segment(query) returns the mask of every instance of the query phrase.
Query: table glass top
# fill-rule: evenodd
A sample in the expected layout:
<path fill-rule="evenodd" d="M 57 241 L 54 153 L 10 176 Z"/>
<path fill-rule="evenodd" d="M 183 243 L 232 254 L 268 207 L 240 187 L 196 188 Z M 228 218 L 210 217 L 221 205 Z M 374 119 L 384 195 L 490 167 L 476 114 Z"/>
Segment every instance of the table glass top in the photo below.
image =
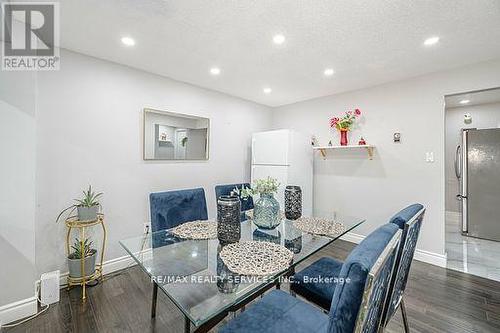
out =
<path fill-rule="evenodd" d="M 293 221 L 283 219 L 280 225 L 274 230 L 266 230 L 260 229 L 250 220 L 241 223 L 241 241 L 251 240 L 272 242 L 283 245 L 294 253 L 293 260 L 287 269 L 267 277 L 242 277 L 228 270 L 220 258 L 221 245 L 217 239 L 203 240 L 186 240 L 174 236 L 167 230 L 130 238 L 120 241 L 124 248 L 150 277 L 152 282 L 155 282 L 190 320 L 194 325 L 199 326 L 272 283 L 278 277 L 324 247 L 361 224 L 365 221 L 360 218 L 350 217 L 332 213 L 316 212 L 315 217 L 327 218 L 344 225 L 343 232 L 334 237 L 319 236 L 303 232 L 295 227 Z"/>

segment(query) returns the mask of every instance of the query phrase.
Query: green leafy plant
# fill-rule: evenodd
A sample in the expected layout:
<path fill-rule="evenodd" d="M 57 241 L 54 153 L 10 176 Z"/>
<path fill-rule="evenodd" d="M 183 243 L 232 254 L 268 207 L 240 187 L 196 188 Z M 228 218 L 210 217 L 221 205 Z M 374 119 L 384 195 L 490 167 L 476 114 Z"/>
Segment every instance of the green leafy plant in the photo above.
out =
<path fill-rule="evenodd" d="M 71 215 L 74 210 L 78 207 L 90 207 L 99 206 L 100 204 L 98 198 L 102 196 L 103 193 L 96 193 L 92 191 L 92 188 L 90 184 L 89 187 L 87 191 L 83 191 L 84 196 L 80 199 L 73 199 L 76 203 L 66 208 L 62 211 L 60 213 L 56 219 L 57 223 L 65 212 L 69 211 L 68 215 Z"/>
<path fill-rule="evenodd" d="M 82 250 L 82 246 L 81 242 L 82 241 L 77 238 L 75 238 L 75 242 L 74 243 L 71 247 L 73 251 L 70 255 L 70 259 L 80 259 L 88 257 L 93 255 L 96 251 L 95 249 L 92 249 L 92 243 L 94 243 L 88 239 L 90 238 L 86 238 L 83 243 L 83 253 Z"/>
<path fill-rule="evenodd" d="M 242 189 L 234 188 L 233 192 L 237 193 L 240 197 L 244 199 L 257 194 L 261 195 L 264 194 L 273 194 L 277 192 L 280 185 L 276 178 L 268 177 L 264 179 L 259 179 L 255 181 L 252 187 L 247 187 L 243 186 Z"/>
<path fill-rule="evenodd" d="M 87 207 L 91 207 L 96 206 L 100 204 L 98 200 L 97 200 L 101 195 L 102 197 L 102 193 L 97 193 L 93 192 L 91 187 L 89 184 L 89 187 L 87 191 L 83 191 L 84 194 L 83 199 L 75 199 L 75 201 L 79 203 L 75 206 Z"/>
<path fill-rule="evenodd" d="M 181 145 L 184 147 L 185 147 L 188 141 L 188 137 L 184 137 L 181 141 Z"/>

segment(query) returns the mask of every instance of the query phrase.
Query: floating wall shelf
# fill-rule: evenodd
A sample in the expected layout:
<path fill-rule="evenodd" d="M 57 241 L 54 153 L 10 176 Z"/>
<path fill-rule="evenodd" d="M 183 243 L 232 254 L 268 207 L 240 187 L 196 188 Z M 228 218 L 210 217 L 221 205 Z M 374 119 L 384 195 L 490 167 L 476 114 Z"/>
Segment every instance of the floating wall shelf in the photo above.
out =
<path fill-rule="evenodd" d="M 326 158 L 326 151 L 329 150 L 333 150 L 338 149 L 336 150 L 349 149 L 366 149 L 367 152 L 370 160 L 374 159 L 373 158 L 373 152 L 375 148 L 375 146 L 371 145 L 349 145 L 347 146 L 327 146 L 313 147 L 314 150 L 318 150 L 321 154 L 323 158 Z"/>

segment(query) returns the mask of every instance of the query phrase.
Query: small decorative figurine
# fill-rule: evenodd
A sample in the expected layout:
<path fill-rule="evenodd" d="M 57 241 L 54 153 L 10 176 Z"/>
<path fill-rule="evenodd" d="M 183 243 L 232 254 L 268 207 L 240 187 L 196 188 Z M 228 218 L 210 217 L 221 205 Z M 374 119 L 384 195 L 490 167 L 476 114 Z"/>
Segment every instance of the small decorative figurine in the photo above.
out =
<path fill-rule="evenodd" d="M 311 138 L 311 142 L 312 146 L 318 146 L 318 144 L 316 136 L 313 135 Z"/>
<path fill-rule="evenodd" d="M 330 140 L 328 144 L 328 146 L 332 146 L 332 141 Z"/>
<path fill-rule="evenodd" d="M 366 142 L 363 137 L 361 137 L 358 143 L 358 145 L 366 145 Z"/>

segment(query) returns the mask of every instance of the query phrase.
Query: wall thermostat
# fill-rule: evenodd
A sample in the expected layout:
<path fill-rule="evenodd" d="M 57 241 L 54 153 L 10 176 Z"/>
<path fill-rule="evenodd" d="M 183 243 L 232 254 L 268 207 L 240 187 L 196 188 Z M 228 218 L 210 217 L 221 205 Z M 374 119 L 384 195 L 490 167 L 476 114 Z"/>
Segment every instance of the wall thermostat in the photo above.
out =
<path fill-rule="evenodd" d="M 396 131 L 393 135 L 393 139 L 395 143 L 400 143 L 401 141 L 401 133 L 397 132 Z"/>

